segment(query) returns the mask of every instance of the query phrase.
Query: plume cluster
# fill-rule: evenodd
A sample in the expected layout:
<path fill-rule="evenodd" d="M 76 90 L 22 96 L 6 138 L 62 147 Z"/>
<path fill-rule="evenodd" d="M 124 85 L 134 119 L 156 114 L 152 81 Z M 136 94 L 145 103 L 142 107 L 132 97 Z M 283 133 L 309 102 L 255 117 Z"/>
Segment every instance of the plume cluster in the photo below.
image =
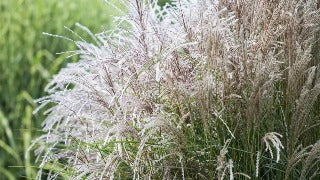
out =
<path fill-rule="evenodd" d="M 258 1 L 246 0 L 174 0 L 160 8 L 156 0 L 122 0 L 120 8 L 114 6 L 122 15 L 114 18 L 115 26 L 112 30 L 93 35 L 87 28 L 81 27 L 92 36 L 94 43 L 88 43 L 77 35 L 80 40 L 72 40 L 79 48 L 73 53 L 81 58 L 78 62 L 70 63 L 52 78 L 46 89 L 49 95 L 38 100 L 40 110 L 46 109 L 47 118 L 43 123 L 44 134 L 34 141 L 35 151 L 39 161 L 38 179 L 44 178 L 53 179 L 63 176 L 74 179 L 86 178 L 91 179 L 197 179 L 252 178 L 256 176 L 263 179 L 318 177 L 319 157 L 319 104 L 320 82 L 318 38 L 319 38 L 320 16 L 316 0 L 262 0 Z M 278 154 L 273 158 L 273 149 Z"/>

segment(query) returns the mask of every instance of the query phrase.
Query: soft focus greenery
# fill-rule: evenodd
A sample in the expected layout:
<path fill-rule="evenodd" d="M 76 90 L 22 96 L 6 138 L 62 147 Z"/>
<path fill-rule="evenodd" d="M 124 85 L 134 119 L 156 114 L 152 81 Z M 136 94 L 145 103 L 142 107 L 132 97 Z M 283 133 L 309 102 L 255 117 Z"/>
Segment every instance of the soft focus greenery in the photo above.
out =
<path fill-rule="evenodd" d="M 74 25 L 78 22 L 89 28 L 94 33 L 107 29 L 110 23 L 110 15 L 115 12 L 101 0 L 1 0 L 0 3 L 0 138 L 0 179 L 22 179 L 35 177 L 34 176 L 37 169 L 33 165 L 34 160 L 31 153 L 29 158 L 25 159 L 24 155 L 32 140 L 41 133 L 38 129 L 40 128 L 42 119 L 41 114 L 31 115 L 36 105 L 33 100 L 45 95 L 44 88 L 48 80 L 54 74 L 67 62 L 73 59 L 66 59 L 66 55 L 60 55 L 56 53 L 75 49 L 73 43 L 57 38 L 46 36 L 41 33 L 45 32 L 70 37 L 76 39 L 74 35 L 63 26 L 65 26 L 77 32 L 85 37 L 85 32 Z"/>

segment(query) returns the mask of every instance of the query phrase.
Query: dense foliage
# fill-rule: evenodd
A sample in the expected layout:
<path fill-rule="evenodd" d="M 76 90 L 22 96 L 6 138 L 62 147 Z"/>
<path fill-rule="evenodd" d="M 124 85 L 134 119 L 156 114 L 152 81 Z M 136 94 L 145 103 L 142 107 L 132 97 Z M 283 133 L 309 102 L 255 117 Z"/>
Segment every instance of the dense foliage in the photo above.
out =
<path fill-rule="evenodd" d="M 225 178 L 292 179 L 319 179 L 320 135 L 319 96 L 320 92 L 319 39 L 320 18 L 318 1 L 274 0 L 253 1 L 249 0 L 234 1 L 222 0 L 177 0 L 162 8 L 157 5 L 157 1 L 144 1 L 130 0 L 122 1 L 122 5 L 128 12 L 117 9 L 122 16 L 115 18 L 115 27 L 111 30 L 90 36 L 95 42 L 89 43 L 81 39 L 75 42 L 79 50 L 73 52 L 80 55 L 80 61 L 69 64 L 53 77 L 46 89 L 49 95 L 37 100 L 41 104 L 38 109 L 46 109 L 46 119 L 43 124 L 43 129 L 46 133 L 34 141 L 35 151 L 40 161 L 37 179 L 46 178 L 128 179 L 221 179 Z"/>

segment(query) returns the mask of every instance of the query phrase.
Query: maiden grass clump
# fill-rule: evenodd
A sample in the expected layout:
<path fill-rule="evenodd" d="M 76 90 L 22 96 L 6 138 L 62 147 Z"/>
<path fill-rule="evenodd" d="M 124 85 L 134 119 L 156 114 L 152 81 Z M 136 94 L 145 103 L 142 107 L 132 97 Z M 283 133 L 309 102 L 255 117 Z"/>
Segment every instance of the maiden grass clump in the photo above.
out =
<path fill-rule="evenodd" d="M 122 1 L 119 11 L 123 15 L 114 19 L 115 29 L 94 35 L 95 44 L 88 43 L 81 39 L 75 42 L 78 48 L 74 53 L 80 55 L 80 62 L 71 63 L 54 76 L 46 89 L 49 95 L 38 100 L 41 109 L 50 105 L 46 112 L 47 118 L 43 123 L 43 129 L 46 133 L 33 142 L 38 147 L 35 151 L 40 163 L 38 177 L 57 178 L 62 175 L 69 178 L 106 179 L 242 179 L 302 179 L 319 178 L 319 98 L 320 90 L 318 40 L 320 17 L 317 1 L 273 0 L 249 1 L 177 0 L 160 8 L 155 1 Z"/>

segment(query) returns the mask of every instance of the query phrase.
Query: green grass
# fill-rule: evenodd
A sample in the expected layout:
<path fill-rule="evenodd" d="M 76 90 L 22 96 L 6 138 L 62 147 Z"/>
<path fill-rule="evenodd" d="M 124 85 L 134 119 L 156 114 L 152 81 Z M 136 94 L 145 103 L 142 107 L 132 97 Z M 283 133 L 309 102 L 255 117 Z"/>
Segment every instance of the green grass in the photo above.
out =
<path fill-rule="evenodd" d="M 86 34 L 74 25 L 78 22 L 88 27 L 93 32 L 99 32 L 109 27 L 111 17 L 109 16 L 115 12 L 101 0 L 52 0 L 48 1 L 38 0 L 1 0 L 0 3 L 0 138 L 0 177 L 4 177 L 4 179 L 18 179 L 33 178 L 37 170 L 33 165 L 34 160 L 32 154 L 25 159 L 24 155 L 32 140 L 41 133 L 40 129 L 43 118 L 40 114 L 33 116 L 32 112 L 37 105 L 32 101 L 46 94 L 43 90 L 50 77 L 54 74 L 65 64 L 70 61 L 74 61 L 76 58 L 66 60 L 66 55 L 58 55 L 55 53 L 75 49 L 73 43 L 67 42 L 61 39 L 43 35 L 42 33 L 45 32 L 71 37 L 75 37 L 63 27 L 65 26 L 77 32 L 81 35 Z"/>

